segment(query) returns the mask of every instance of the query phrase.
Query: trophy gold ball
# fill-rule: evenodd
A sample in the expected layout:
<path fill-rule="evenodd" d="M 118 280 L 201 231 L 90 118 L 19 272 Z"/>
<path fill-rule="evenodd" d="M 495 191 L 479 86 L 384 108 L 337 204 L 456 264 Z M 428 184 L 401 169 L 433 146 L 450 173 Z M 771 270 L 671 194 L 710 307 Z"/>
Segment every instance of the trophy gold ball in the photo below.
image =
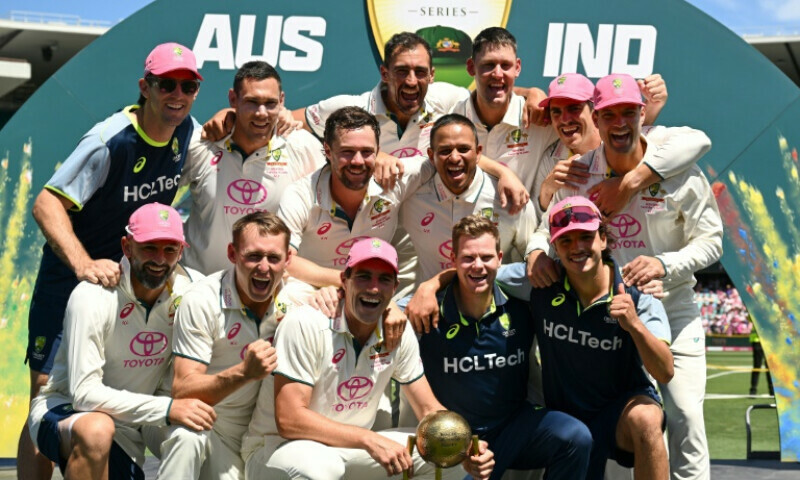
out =
<path fill-rule="evenodd" d="M 467 421 L 460 415 L 451 411 L 443 410 L 428 414 L 422 419 L 417 428 L 416 439 L 416 447 L 421 457 L 439 467 L 445 468 L 457 465 L 466 458 L 471 439 L 471 429 Z"/>

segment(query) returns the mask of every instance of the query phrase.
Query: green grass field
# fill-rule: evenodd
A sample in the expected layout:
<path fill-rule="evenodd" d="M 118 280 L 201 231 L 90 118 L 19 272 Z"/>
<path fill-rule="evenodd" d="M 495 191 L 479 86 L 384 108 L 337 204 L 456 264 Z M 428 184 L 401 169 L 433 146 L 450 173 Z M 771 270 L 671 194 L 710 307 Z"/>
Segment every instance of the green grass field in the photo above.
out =
<path fill-rule="evenodd" d="M 763 372 L 759 377 L 758 397 L 752 398 L 748 396 L 750 384 L 750 369 L 752 365 L 752 357 L 750 352 L 708 352 L 707 357 L 708 368 L 705 407 L 705 420 L 711 458 L 715 460 L 746 459 L 746 442 L 745 411 L 749 405 L 774 403 L 774 398 L 765 396 L 768 392 L 766 376 Z M 752 436 L 753 442 L 752 447 L 754 451 L 778 451 L 780 446 L 776 410 L 753 410 L 751 417 Z"/>

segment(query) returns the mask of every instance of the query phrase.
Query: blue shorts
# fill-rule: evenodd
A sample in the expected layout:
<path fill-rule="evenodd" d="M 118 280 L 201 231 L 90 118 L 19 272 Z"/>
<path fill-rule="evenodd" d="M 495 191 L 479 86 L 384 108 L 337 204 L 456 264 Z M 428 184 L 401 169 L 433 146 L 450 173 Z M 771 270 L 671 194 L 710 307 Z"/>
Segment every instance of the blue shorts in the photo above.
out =
<path fill-rule="evenodd" d="M 616 431 L 620 416 L 631 398 L 638 396 L 646 396 L 661 404 L 661 399 L 653 386 L 630 391 L 622 395 L 586 423 L 592 435 L 593 441 L 593 447 L 587 479 L 595 478 L 602 479 L 605 471 L 605 464 L 608 459 L 614 460 L 623 467 L 630 468 L 634 467 L 634 454 L 619 448 L 616 442 Z M 663 411 L 661 428 L 663 433 L 666 425 L 666 415 Z"/>
<path fill-rule="evenodd" d="M 490 479 L 500 479 L 507 469 L 526 470 L 546 468 L 548 480 L 567 479 L 581 479 L 585 476 L 592 444 L 590 432 L 584 424 L 575 418 L 565 413 L 533 405 L 526 402 L 522 408 L 504 425 L 480 437 L 489 443 L 489 448 L 495 453 L 495 465 Z"/>
<path fill-rule="evenodd" d="M 63 404 L 50 409 L 43 417 L 37 436 L 37 442 L 40 452 L 58 465 L 63 476 L 69 459 L 60 456 L 60 437 L 58 427 L 59 422 L 79 412 L 75 411 L 70 404 Z M 144 472 L 116 442 L 112 442 L 109 458 L 109 479 L 134 480 L 145 480 Z"/>
<path fill-rule="evenodd" d="M 31 370 L 49 374 L 62 337 L 64 315 L 71 292 L 78 284 L 77 278 L 70 271 L 67 277 L 62 273 L 53 275 L 41 269 L 33 291 L 28 320 L 28 343 L 25 360 Z"/>

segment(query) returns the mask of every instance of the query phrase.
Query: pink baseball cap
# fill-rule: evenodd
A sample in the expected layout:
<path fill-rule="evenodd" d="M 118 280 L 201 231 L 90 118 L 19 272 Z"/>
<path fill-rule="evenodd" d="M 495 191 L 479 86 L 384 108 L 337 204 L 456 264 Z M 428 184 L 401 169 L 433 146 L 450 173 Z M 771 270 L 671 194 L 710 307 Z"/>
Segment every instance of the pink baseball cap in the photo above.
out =
<path fill-rule="evenodd" d="M 595 231 L 599 230 L 601 214 L 599 210 L 593 202 L 587 198 L 582 196 L 572 196 L 564 199 L 555 204 L 552 208 L 549 217 L 551 243 L 553 243 L 557 238 L 566 233 L 574 230 Z"/>
<path fill-rule="evenodd" d="M 179 213 L 172 207 L 158 203 L 151 203 L 139 207 L 131 216 L 125 231 L 137 242 L 142 243 L 158 240 L 167 240 L 181 242 L 184 246 L 188 246 L 184 237 L 182 220 Z"/>
<path fill-rule="evenodd" d="M 595 109 L 597 110 L 623 103 L 644 106 L 639 86 L 634 78 L 626 74 L 612 74 L 599 79 L 594 90 L 594 97 Z"/>
<path fill-rule="evenodd" d="M 167 73 L 178 70 L 186 70 L 190 72 L 199 80 L 204 80 L 197 70 L 195 54 L 188 48 L 175 42 L 161 44 L 155 47 L 150 53 L 145 61 L 144 76 L 150 74 L 158 76 Z"/>
<path fill-rule="evenodd" d="M 350 249 L 346 262 L 345 268 L 351 268 L 362 262 L 372 259 L 378 259 L 383 261 L 391 266 L 395 273 L 399 273 L 397 252 L 391 244 L 381 239 L 372 237 L 359 240 Z"/>
<path fill-rule="evenodd" d="M 580 102 L 588 101 L 593 99 L 595 85 L 587 78 L 581 74 L 573 73 L 565 73 L 555 78 L 549 85 L 548 97 L 543 100 L 539 103 L 539 107 L 545 108 L 549 106 L 550 100 L 554 98 L 561 98 L 574 100 Z"/>

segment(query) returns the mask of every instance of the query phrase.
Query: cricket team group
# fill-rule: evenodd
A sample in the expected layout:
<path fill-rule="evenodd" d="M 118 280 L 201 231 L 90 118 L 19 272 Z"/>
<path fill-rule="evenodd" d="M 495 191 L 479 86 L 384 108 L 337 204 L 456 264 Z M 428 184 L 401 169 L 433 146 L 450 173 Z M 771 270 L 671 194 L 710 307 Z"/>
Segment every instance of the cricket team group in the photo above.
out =
<path fill-rule="evenodd" d="M 158 479 L 434 478 L 434 467 L 408 448 L 407 438 L 425 415 L 445 408 L 461 414 L 481 441 L 459 466 L 443 470 L 443 478 L 599 479 L 632 474 L 636 479 L 709 479 L 709 460 L 702 409 L 705 390 L 705 345 L 699 311 L 693 300 L 694 272 L 719 260 L 722 248 L 722 223 L 710 186 L 695 162 L 711 147 L 706 134 L 688 127 L 658 127 L 656 118 L 668 98 L 661 75 L 638 79 L 613 73 L 594 82 L 575 72 L 552 79 L 547 92 L 514 84 L 521 71 L 514 35 L 499 26 L 484 29 L 474 39 L 466 70 L 474 78 L 474 91 L 434 80 L 431 45 L 415 33 L 397 33 L 386 43 L 377 86 L 361 95 L 339 95 L 291 112 L 278 71 L 262 60 L 240 66 L 228 93 L 228 105 L 202 127 L 189 114 L 203 80 L 191 49 L 172 42 L 154 47 L 138 80 L 139 100 L 97 124 L 82 138 L 35 199 L 33 214 L 47 240 L 29 311 L 30 415 L 19 440 L 18 470 L 21 479 L 49 479 L 56 464 L 67 479 L 142 479 L 146 447 L 159 458 Z M 186 187 L 187 219 L 171 206 L 180 188 Z"/>

